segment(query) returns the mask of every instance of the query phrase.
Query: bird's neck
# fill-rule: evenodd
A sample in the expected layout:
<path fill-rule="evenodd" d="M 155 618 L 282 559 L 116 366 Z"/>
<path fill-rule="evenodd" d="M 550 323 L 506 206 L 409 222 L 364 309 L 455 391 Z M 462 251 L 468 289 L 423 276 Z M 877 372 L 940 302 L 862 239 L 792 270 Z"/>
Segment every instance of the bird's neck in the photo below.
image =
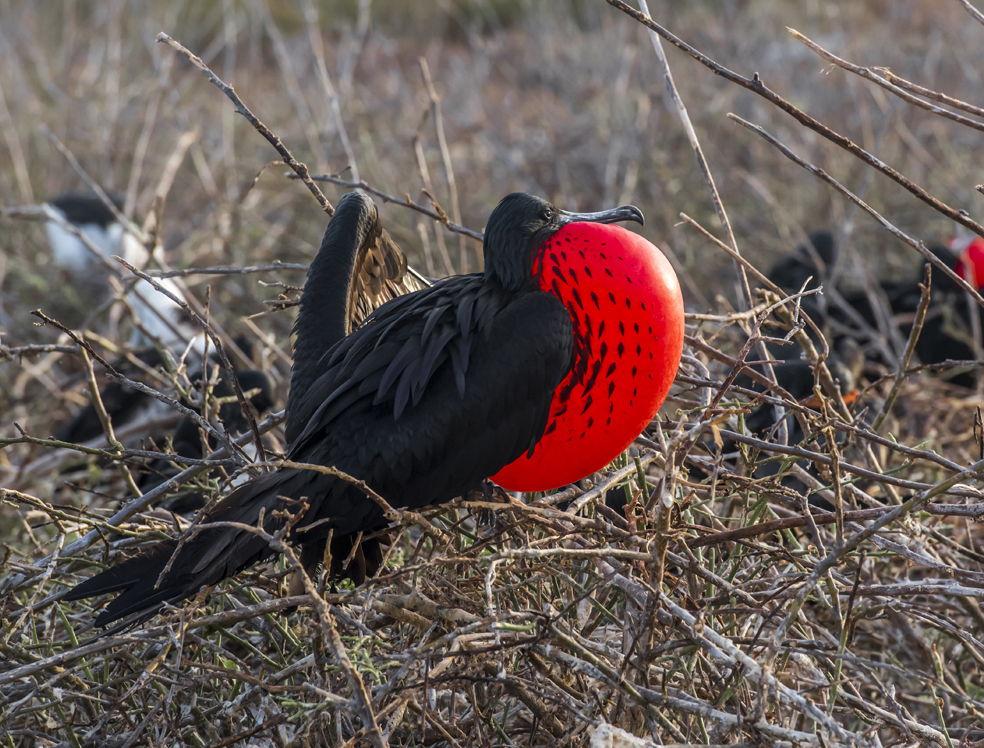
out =
<path fill-rule="evenodd" d="M 342 252 L 321 250 L 309 267 L 305 288 L 300 301 L 299 311 L 293 330 L 295 335 L 291 381 L 290 400 L 294 401 L 300 399 L 309 387 L 318 377 L 327 360 L 323 355 L 348 334 L 348 326 L 351 280 L 359 249 L 358 242 L 348 251 Z"/>
<path fill-rule="evenodd" d="M 492 279 L 507 291 L 519 294 L 540 290 L 539 276 L 545 244 L 544 238 L 536 237 L 532 242 L 516 239 L 516 245 L 500 251 L 485 254 L 485 274 L 487 278 Z"/>

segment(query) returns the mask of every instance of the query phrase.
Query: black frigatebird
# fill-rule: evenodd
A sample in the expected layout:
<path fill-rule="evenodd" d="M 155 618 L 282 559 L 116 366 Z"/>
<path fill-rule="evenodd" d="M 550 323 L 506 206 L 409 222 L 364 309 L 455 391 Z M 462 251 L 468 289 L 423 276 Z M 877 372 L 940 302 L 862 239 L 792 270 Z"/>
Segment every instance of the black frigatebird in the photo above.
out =
<path fill-rule="evenodd" d="M 417 508 L 452 499 L 514 463 L 531 476 L 539 450 L 574 454 L 541 480 L 552 481 L 618 446 L 615 455 L 648 424 L 669 388 L 679 362 L 683 330 L 683 304 L 676 278 L 662 254 L 635 234 L 603 225 L 626 220 L 643 221 L 639 209 L 629 206 L 592 214 L 569 214 L 538 198 L 516 192 L 504 198 L 490 216 L 484 239 L 485 273 L 453 277 L 385 304 L 315 361 L 316 377 L 290 408 L 304 423 L 295 427 L 288 454 L 289 460 L 333 467 L 363 481 L 395 507 Z M 323 544 L 328 535 L 377 530 L 385 524 L 383 510 L 351 482 L 312 470 L 284 467 L 239 487 L 210 511 L 200 532 L 181 547 L 159 586 L 158 579 L 178 545 L 165 541 L 73 588 L 67 600 L 121 592 L 94 621 L 98 627 L 132 615 L 139 621 L 151 616 L 166 602 L 177 602 L 274 554 L 264 539 L 244 529 L 208 526 L 208 521 L 256 525 L 263 516 L 268 533 L 283 528 L 287 511 L 302 512 L 288 535 L 292 544 Z"/>
<path fill-rule="evenodd" d="M 980 320 L 980 327 L 984 327 L 984 310 L 950 278 L 934 267 L 931 280 L 931 302 L 923 328 L 916 344 L 916 353 L 922 364 L 940 364 L 946 361 L 960 361 L 977 360 L 973 314 Z M 984 239 L 975 236 L 969 239 L 955 239 L 947 246 L 936 244 L 929 246 L 932 252 L 979 292 L 984 286 Z M 893 312 L 911 315 L 919 305 L 920 289 L 917 281 L 906 285 L 906 293 L 898 293 L 893 302 Z M 977 380 L 976 372 L 964 370 L 944 371 L 943 377 L 952 384 L 968 388 L 976 388 Z M 904 334 L 909 335 L 911 324 L 906 324 L 902 329 Z"/>

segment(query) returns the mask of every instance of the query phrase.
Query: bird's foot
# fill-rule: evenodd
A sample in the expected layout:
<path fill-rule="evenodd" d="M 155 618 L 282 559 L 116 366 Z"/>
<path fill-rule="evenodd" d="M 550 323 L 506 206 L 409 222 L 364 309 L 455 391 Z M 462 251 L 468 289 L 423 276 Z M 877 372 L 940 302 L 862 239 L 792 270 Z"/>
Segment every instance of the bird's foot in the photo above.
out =
<path fill-rule="evenodd" d="M 509 497 L 502 488 L 491 481 L 486 479 L 481 484 L 479 491 L 474 492 L 481 494 L 481 501 L 492 503 L 509 503 Z M 479 511 L 476 521 L 479 530 L 486 534 L 490 534 L 494 527 L 495 523 L 495 515 L 494 510 L 488 507 L 484 507 Z"/>

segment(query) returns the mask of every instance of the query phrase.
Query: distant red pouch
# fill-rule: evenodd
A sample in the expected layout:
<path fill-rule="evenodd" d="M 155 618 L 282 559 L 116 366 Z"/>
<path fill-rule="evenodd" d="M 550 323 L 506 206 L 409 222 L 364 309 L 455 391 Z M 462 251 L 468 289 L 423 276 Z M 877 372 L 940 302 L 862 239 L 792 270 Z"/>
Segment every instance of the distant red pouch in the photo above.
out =
<path fill-rule="evenodd" d="M 976 237 L 969 243 L 961 254 L 956 266 L 956 271 L 958 275 L 969 283 L 976 289 L 980 290 L 984 283 L 984 238 Z"/>

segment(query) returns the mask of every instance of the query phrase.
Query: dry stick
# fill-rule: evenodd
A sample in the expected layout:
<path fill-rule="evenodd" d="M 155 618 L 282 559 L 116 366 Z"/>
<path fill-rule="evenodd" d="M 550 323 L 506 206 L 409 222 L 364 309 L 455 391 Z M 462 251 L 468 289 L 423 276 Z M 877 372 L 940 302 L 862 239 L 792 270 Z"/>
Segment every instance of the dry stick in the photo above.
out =
<path fill-rule="evenodd" d="M 760 687 L 768 685 L 772 691 L 786 699 L 788 703 L 795 704 L 804 715 L 829 731 L 839 740 L 848 745 L 858 744 L 841 725 L 829 717 L 801 694 L 777 680 L 768 668 L 761 665 L 710 626 L 705 625 L 663 593 L 659 592 L 661 600 L 673 616 L 681 621 L 692 633 L 693 638 L 715 659 L 721 659 L 744 668 L 747 676 L 758 682 Z"/>
<path fill-rule="evenodd" d="M 754 92 L 789 114 L 799 122 L 877 169 L 942 214 L 984 238 L 984 226 L 972 220 L 966 212 L 952 208 L 934 197 L 900 173 L 848 139 L 817 121 L 765 86 L 757 74 L 750 80 L 717 63 L 673 34 L 646 15 L 635 10 L 621 0 L 605 0 L 610 4 L 659 34 L 665 39 L 717 74 L 742 87 Z M 935 257 L 933 262 L 942 268 L 953 281 L 973 295 L 978 304 L 984 306 L 984 299 L 965 281 L 944 265 Z"/>
<path fill-rule="evenodd" d="M 984 24 L 984 15 L 974 6 L 967 0 L 958 0 L 965 8 L 979 23 Z"/>
<path fill-rule="evenodd" d="M 319 175 L 311 177 L 313 180 L 326 182 L 354 189 L 361 189 L 370 194 L 377 196 L 385 203 L 393 203 L 421 213 L 445 225 L 450 231 L 468 236 L 480 242 L 484 241 L 484 235 L 468 228 L 451 221 L 435 211 L 414 202 L 408 196 L 404 198 L 393 197 L 374 188 L 363 180 L 355 181 L 342 179 L 329 175 Z M 295 175 L 288 175 L 288 178 L 297 179 Z"/>
<path fill-rule="evenodd" d="M 762 666 L 725 637 L 721 635 L 703 620 L 699 620 L 678 605 L 664 593 L 656 589 L 651 593 L 658 595 L 663 608 L 659 613 L 661 622 L 674 625 L 678 621 L 684 624 L 686 636 L 705 650 L 712 660 L 716 660 L 731 668 L 741 668 L 745 677 L 758 684 L 763 690 L 767 688 L 837 736 L 839 740 L 849 745 L 856 744 L 842 726 L 829 718 L 805 697 L 777 680 L 770 670 Z M 649 591 L 648 585 L 644 585 L 633 579 L 628 579 L 603 560 L 599 560 L 598 564 L 603 574 L 610 575 L 612 583 L 642 607 Z M 758 729 L 770 730 L 779 729 L 763 720 L 754 726 Z"/>
<path fill-rule="evenodd" d="M 740 254 L 733 230 L 686 108 L 675 85 L 665 54 L 658 36 L 651 29 L 649 34 L 663 74 L 665 84 L 675 106 L 697 160 L 701 174 L 707 186 L 716 212 L 725 232 L 728 244 L 734 255 L 733 263 L 739 283 L 739 289 L 744 309 L 753 307 L 750 288 L 744 265 L 738 261 Z M 671 462 L 661 483 L 657 519 L 657 539 L 654 557 L 654 589 L 661 590 L 669 530 L 670 516 L 674 498 L 676 471 Z M 652 649 L 655 632 L 657 598 L 651 597 L 646 609 L 650 633 L 647 649 Z M 776 409 L 779 422 L 778 438 L 781 443 L 787 443 L 788 435 L 785 410 L 779 405 Z M 766 362 L 763 366 L 767 377 L 778 384 L 772 365 Z M 758 340 L 758 347 L 763 360 L 769 360 L 769 354 L 764 341 Z M 643 13 L 648 16 L 648 7 L 645 0 L 638 0 Z M 675 449 L 669 456 L 671 461 L 676 459 L 679 451 Z M 724 391 L 723 386 L 718 394 L 718 400 Z M 732 372 L 733 377 L 737 375 L 737 369 Z"/>
<path fill-rule="evenodd" d="M 442 157 L 451 198 L 452 216 L 455 223 L 461 224 L 461 216 L 458 193 L 450 152 L 446 139 L 443 124 L 440 99 L 433 84 L 428 65 L 424 57 L 420 57 L 419 61 L 426 89 L 431 105 L 432 118 L 434 122 L 439 147 Z M 469 272 L 469 266 L 464 235 L 459 234 L 459 272 L 465 274 Z"/>
<path fill-rule="evenodd" d="M 820 465 L 831 466 L 831 460 L 829 456 L 802 448 L 778 445 L 726 429 L 720 429 L 720 433 L 723 437 L 752 446 L 767 453 L 782 454 L 811 461 Z M 841 468 L 861 478 L 915 491 L 923 491 L 931 489 L 935 485 L 907 480 L 884 474 L 841 461 Z M 954 496 L 978 499 L 984 499 L 984 494 L 967 486 L 948 492 Z M 640 437 L 637 441 L 646 446 L 655 446 L 655 443 Z"/>
<path fill-rule="evenodd" d="M 265 460 L 265 451 L 257 427 L 257 423 L 252 408 L 246 399 L 239 384 L 235 369 L 231 363 L 220 339 L 212 329 L 211 325 L 189 306 L 187 302 L 177 297 L 148 275 L 140 271 L 120 257 L 112 257 L 126 267 L 130 272 L 151 284 L 158 292 L 162 293 L 178 305 L 191 316 L 213 343 L 219 356 L 238 401 L 243 414 L 250 426 L 257 452 L 257 459 L 261 462 Z"/>
<path fill-rule="evenodd" d="M 770 534 L 781 530 L 807 526 L 811 520 L 818 525 L 833 524 L 838 519 L 835 512 L 812 513 L 809 517 L 791 517 L 711 534 L 685 540 L 687 546 L 691 549 L 741 540 L 747 538 Z M 928 504 L 920 510 L 935 516 L 958 516 L 977 517 L 984 514 L 984 504 L 969 505 L 963 504 Z M 887 511 L 884 507 L 843 512 L 843 522 L 855 522 L 879 518 Z"/>
<path fill-rule="evenodd" d="M 425 113 L 413 137 L 413 145 L 418 167 L 418 171 L 423 185 L 422 192 L 429 197 L 433 208 L 440 221 L 449 221 L 444 211 L 440 209 L 434 196 L 435 191 L 428 167 L 422 143 L 421 130 L 427 117 Z M 435 228 L 435 238 L 447 275 L 453 275 L 455 271 L 448 252 L 444 235 L 439 228 Z M 409 193 L 406 198 L 409 200 Z"/>
<path fill-rule="evenodd" d="M 277 151 L 286 163 L 305 184 L 326 213 L 331 216 L 335 210 L 311 177 L 306 165 L 297 161 L 279 138 L 250 111 L 232 88 L 212 72 L 201 59 L 162 31 L 157 37 L 157 41 L 165 43 L 173 49 L 181 54 L 204 74 L 208 80 L 221 90 L 233 103 L 236 109 Z"/>
<path fill-rule="evenodd" d="M 838 415 L 846 422 L 851 422 L 852 416 L 834 379 L 826 363 L 827 356 L 829 349 L 825 338 L 821 336 L 824 347 L 823 355 L 817 352 L 811 338 L 801 329 L 796 328 L 796 321 L 792 314 L 784 305 L 775 304 L 776 316 L 784 323 L 790 326 L 794 331 L 794 338 L 803 351 L 805 357 L 815 369 L 818 381 L 824 390 L 824 394 L 832 400 L 836 406 Z M 772 300 L 773 295 L 768 290 L 762 293 L 767 300 Z"/>
<path fill-rule="evenodd" d="M 589 490 L 584 493 L 565 510 L 567 514 L 577 514 L 587 504 L 601 498 L 607 490 L 635 473 L 638 468 L 634 462 L 629 465 L 614 471 Z M 538 500 L 535 505 L 547 506 L 554 505 L 566 499 L 558 499 L 557 495 L 550 495 Z M 658 452 L 651 451 L 639 457 L 643 466 L 647 465 L 659 456 Z"/>
<path fill-rule="evenodd" d="M 38 344 L 15 347 L 9 347 L 0 342 L 0 357 L 20 360 L 26 355 L 35 355 L 54 352 L 63 353 L 77 353 L 82 349 L 78 346 L 74 346 L 53 344 Z"/>
<path fill-rule="evenodd" d="M 327 68 L 317 9 L 311 0 L 304 0 L 304 14 L 309 33 L 310 45 L 314 54 L 318 73 L 326 98 L 328 107 L 331 112 L 352 176 L 357 180 L 361 179 L 359 173 L 354 151 L 348 136 L 341 110 L 340 101 Z"/>
<path fill-rule="evenodd" d="M 238 744 L 255 735 L 259 735 L 279 726 L 289 721 L 288 715 L 284 713 L 280 713 L 258 725 L 216 742 L 209 742 L 210 748 L 224 748 Z M 240 677 L 244 674 L 234 669 L 233 673 Z M 202 666 L 203 663 L 195 662 L 194 666 Z"/>
<path fill-rule="evenodd" d="M 164 203 L 172 187 L 178 171 L 188 150 L 197 142 L 199 135 L 197 128 L 184 131 L 177 140 L 171 153 L 162 169 L 154 195 L 153 209 L 149 211 L 144 221 L 144 230 L 151 235 L 155 249 L 160 245 L 159 235 L 162 228 Z M 154 258 L 163 266 L 162 258 L 158 256 Z"/>
<path fill-rule="evenodd" d="M 34 199 L 27 162 L 8 109 L 2 86 L 0 86 L 0 125 L 10 153 L 21 198 L 24 203 L 33 203 Z"/>
<path fill-rule="evenodd" d="M 937 101 L 953 108 L 962 110 L 980 117 L 984 117 L 984 109 L 916 84 L 894 74 L 888 68 L 876 67 L 872 70 L 877 70 L 888 80 L 900 88 Z"/>
<path fill-rule="evenodd" d="M 899 393 L 906 376 L 906 370 L 921 333 L 930 301 L 931 277 L 931 266 L 926 265 L 924 281 L 920 286 L 921 295 L 912 329 L 909 336 L 905 350 L 901 359 L 891 388 L 871 426 L 871 430 L 877 432 L 885 421 Z"/>
<path fill-rule="evenodd" d="M 324 164 L 327 168 L 327 162 L 314 120 L 293 67 L 284 39 L 277 24 L 271 16 L 265 1 L 257 4 L 264 28 L 272 43 L 273 51 L 287 93 L 293 104 L 308 141 L 308 145 L 316 164 Z"/>
<path fill-rule="evenodd" d="M 145 160 L 155 125 L 158 120 L 157 113 L 164 90 L 163 85 L 157 85 L 154 89 L 144 114 L 144 122 L 134 150 L 130 174 L 125 195 L 123 214 L 128 217 L 133 215 L 138 190 Z M 171 57 L 166 63 L 169 68 Z M 166 73 L 158 78 L 166 78 Z"/>
<path fill-rule="evenodd" d="M 700 144 L 686 108 L 676 87 L 659 38 L 651 27 L 649 34 L 663 74 L 667 90 L 677 110 L 691 146 L 695 153 L 702 176 L 708 188 L 717 215 L 725 231 L 728 245 L 737 253 L 738 249 L 734 233 Z M 734 265 L 740 284 L 745 309 L 752 307 L 751 293 L 745 268 L 735 260 Z M 646 0 L 639 0 L 639 5 L 643 14 L 648 17 L 649 12 Z"/>
<path fill-rule="evenodd" d="M 92 362 L 85 346 L 80 346 L 85 368 L 86 378 L 91 400 L 108 442 L 115 451 L 119 452 L 123 451 L 123 445 L 116 437 L 113 427 L 112 420 L 106 409 L 101 396 Z M 119 466 L 121 474 L 128 488 L 134 495 L 139 496 L 141 493 L 129 469 L 124 462 L 120 462 Z"/>
<path fill-rule="evenodd" d="M 192 458 L 171 453 L 149 450 L 128 449 L 123 448 L 116 452 L 90 447 L 84 444 L 79 444 L 52 439 L 44 439 L 27 435 L 21 435 L 16 437 L 6 438 L 0 438 L 0 449 L 15 444 L 32 444 L 52 448 L 70 450 L 112 461 L 119 461 L 133 458 L 140 459 L 166 459 L 191 465 L 203 465 L 213 467 L 237 465 L 234 459 L 210 460 L 199 458 Z"/>
<path fill-rule="evenodd" d="M 984 131 L 984 123 L 963 116 L 935 106 L 924 100 L 912 95 L 905 90 L 873 72 L 871 68 L 859 66 L 836 56 L 794 29 L 788 28 L 793 37 L 805 45 L 821 57 L 831 63 L 878 85 L 894 94 L 909 103 L 979 131 Z"/>
<path fill-rule="evenodd" d="M 249 274 L 280 270 L 308 271 L 308 266 L 300 263 L 285 263 L 275 262 L 267 265 L 237 267 L 221 266 L 217 267 L 189 268 L 182 270 L 160 271 L 146 271 L 148 276 L 161 279 L 194 275 L 210 275 Z"/>

